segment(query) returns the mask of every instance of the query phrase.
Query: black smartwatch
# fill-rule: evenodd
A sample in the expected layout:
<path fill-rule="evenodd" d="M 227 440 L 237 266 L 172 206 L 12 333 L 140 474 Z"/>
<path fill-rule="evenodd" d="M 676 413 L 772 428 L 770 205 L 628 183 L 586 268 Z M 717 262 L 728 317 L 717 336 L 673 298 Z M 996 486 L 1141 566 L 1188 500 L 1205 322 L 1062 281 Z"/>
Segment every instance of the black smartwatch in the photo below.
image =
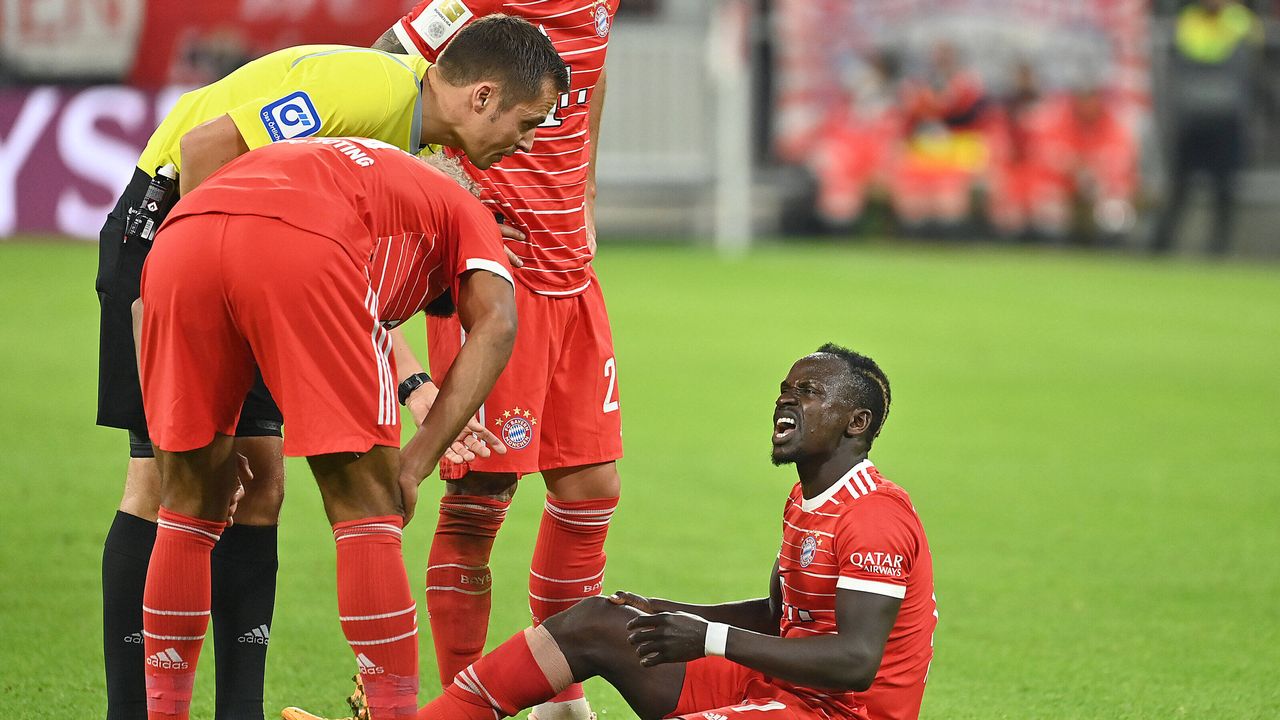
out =
<path fill-rule="evenodd" d="M 410 395 L 421 386 L 431 382 L 431 378 L 427 372 L 419 372 L 410 376 L 400 383 L 398 387 L 398 395 L 399 405 L 405 406 Z"/>

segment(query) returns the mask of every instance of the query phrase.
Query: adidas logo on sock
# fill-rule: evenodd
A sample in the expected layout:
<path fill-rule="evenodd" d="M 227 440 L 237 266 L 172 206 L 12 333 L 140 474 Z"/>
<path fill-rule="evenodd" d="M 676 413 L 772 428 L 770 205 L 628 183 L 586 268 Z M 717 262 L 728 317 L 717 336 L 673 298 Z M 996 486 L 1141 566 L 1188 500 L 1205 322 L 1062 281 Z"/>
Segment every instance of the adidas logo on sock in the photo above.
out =
<path fill-rule="evenodd" d="M 189 665 L 178 653 L 175 648 L 172 647 L 154 654 L 146 658 L 146 663 L 151 666 L 163 669 L 173 669 L 177 670 L 188 669 Z"/>
<path fill-rule="evenodd" d="M 363 653 L 357 654 L 357 662 L 359 666 L 361 674 L 382 674 L 386 672 L 383 667 L 375 663 Z"/>
<path fill-rule="evenodd" d="M 237 642 L 264 645 L 268 645 L 270 638 L 270 631 L 267 625 L 263 624 L 245 633 L 238 638 Z"/>
<path fill-rule="evenodd" d="M 123 642 L 129 644 L 143 644 L 144 640 L 141 632 L 139 631 L 126 636 L 123 638 Z"/>

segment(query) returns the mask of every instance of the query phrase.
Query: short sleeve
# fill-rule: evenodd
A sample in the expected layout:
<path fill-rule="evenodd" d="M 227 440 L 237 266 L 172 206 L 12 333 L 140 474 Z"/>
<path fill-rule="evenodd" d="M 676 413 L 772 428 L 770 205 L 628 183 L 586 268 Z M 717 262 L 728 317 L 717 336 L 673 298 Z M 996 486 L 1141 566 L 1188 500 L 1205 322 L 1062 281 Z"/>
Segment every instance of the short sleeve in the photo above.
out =
<path fill-rule="evenodd" d="M 419 88 L 416 74 L 412 68 L 392 56 L 372 50 L 352 48 L 299 57 L 274 90 L 228 112 L 251 150 L 279 140 L 316 136 L 337 137 L 347 136 L 376 138 L 406 150 L 417 149 L 408 147 Z"/>
<path fill-rule="evenodd" d="M 905 597 L 906 589 L 920 545 L 916 521 L 912 511 L 892 497 L 872 494 L 854 501 L 844 513 L 836 531 L 835 544 L 839 566 L 837 588 L 873 593 L 901 599 Z"/>
<path fill-rule="evenodd" d="M 447 44 L 467 23 L 477 18 L 500 10 L 501 3 L 483 2 L 476 0 L 426 0 L 415 5 L 412 10 L 391 28 L 407 53 L 417 53 L 433 63 Z"/>
<path fill-rule="evenodd" d="M 459 297 L 459 283 L 463 275 L 472 270 L 485 270 L 502 277 L 514 285 L 512 271 L 503 246 L 499 227 L 493 217 L 481 203 L 468 195 L 463 195 L 458 202 L 452 203 L 449 212 L 450 231 L 455 239 L 454 275 L 451 281 L 451 288 L 455 298 Z"/>

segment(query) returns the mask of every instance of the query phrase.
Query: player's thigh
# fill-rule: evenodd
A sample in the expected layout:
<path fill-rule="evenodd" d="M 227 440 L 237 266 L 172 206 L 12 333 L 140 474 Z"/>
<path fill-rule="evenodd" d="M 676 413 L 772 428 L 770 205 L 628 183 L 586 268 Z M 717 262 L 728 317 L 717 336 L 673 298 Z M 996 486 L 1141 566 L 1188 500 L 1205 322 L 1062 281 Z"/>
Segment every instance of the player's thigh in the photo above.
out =
<path fill-rule="evenodd" d="M 621 419 L 621 399 L 618 367 L 607 313 L 598 283 L 593 283 L 583 294 L 560 302 L 574 302 L 575 314 L 563 340 L 563 347 L 553 370 L 544 412 L 541 464 L 541 470 L 592 465 L 613 461 L 622 456 Z"/>
<path fill-rule="evenodd" d="M 236 265 L 236 274 L 228 280 L 227 297 L 273 399 L 277 402 L 288 430 L 284 442 L 285 455 L 310 456 L 344 452 L 363 453 L 375 445 L 399 447 L 399 416 L 394 369 L 390 355 L 391 336 L 376 318 L 376 299 L 364 271 L 331 239 L 265 218 L 242 216 L 234 218 L 234 242 L 225 253 Z"/>
<path fill-rule="evenodd" d="M 679 700 L 675 708 L 667 717 L 694 718 L 698 720 L 760 720 L 764 718 L 794 718 L 800 720 L 827 720 L 823 715 L 809 707 L 793 694 L 772 684 L 760 673 L 720 657 L 705 657 L 687 664 Z"/>
<path fill-rule="evenodd" d="M 159 449 L 178 453 L 207 446 L 216 435 L 233 436 L 242 401 L 253 381 L 253 356 L 224 298 L 226 264 L 221 261 L 221 248 L 227 234 L 227 215 L 193 215 L 171 222 L 159 233 L 144 270 L 141 288 L 144 305 L 140 373 L 150 441 Z"/>

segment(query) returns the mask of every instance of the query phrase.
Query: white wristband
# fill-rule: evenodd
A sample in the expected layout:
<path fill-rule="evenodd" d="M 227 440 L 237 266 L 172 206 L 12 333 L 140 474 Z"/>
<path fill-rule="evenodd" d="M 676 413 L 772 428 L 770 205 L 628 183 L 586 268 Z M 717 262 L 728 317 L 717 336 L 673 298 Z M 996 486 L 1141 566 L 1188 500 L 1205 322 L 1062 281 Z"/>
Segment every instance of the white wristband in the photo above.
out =
<path fill-rule="evenodd" d="M 715 656 L 722 657 L 725 655 L 729 626 L 723 623 L 711 622 L 707 624 L 704 647 L 704 652 L 705 656 Z"/>

